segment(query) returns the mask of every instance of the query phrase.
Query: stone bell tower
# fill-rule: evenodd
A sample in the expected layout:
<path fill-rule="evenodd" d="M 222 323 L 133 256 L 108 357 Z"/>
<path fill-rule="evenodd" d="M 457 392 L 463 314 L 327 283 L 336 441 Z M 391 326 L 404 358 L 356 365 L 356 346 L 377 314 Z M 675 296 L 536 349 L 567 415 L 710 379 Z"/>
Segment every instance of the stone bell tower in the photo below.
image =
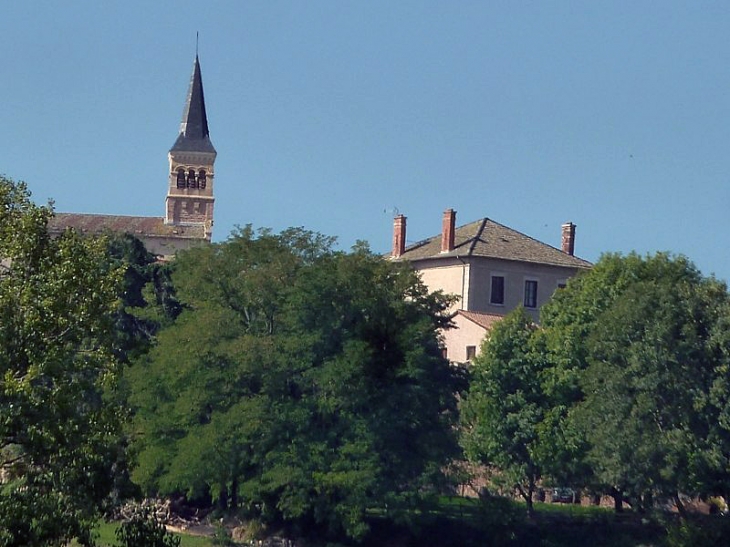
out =
<path fill-rule="evenodd" d="M 213 195 L 214 175 L 214 164 L 217 154 L 210 140 L 199 59 L 197 53 L 178 137 L 168 154 L 170 169 L 168 190 L 166 200 L 165 225 L 192 226 L 204 228 L 205 239 L 210 240 L 212 234 L 214 199 Z"/>

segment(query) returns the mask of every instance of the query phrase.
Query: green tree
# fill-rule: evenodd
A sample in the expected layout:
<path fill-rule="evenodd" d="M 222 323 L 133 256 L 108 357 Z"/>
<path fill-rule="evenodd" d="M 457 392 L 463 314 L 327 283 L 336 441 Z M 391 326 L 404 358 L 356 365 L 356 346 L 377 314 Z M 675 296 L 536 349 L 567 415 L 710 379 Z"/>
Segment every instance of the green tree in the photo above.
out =
<path fill-rule="evenodd" d="M 705 449 L 702 453 L 704 457 L 700 462 L 700 481 L 706 485 L 707 494 L 723 496 L 726 501 L 730 501 L 730 302 L 724 297 L 719 307 L 718 317 L 711 334 L 711 347 L 715 357 L 715 366 L 712 383 L 707 400 L 699 407 L 707 416 L 706 420 L 709 425 Z"/>
<path fill-rule="evenodd" d="M 181 307 L 175 296 L 175 289 L 170 278 L 171 265 L 157 260 L 155 256 L 146 250 L 143 243 L 133 235 L 108 233 L 107 237 L 109 258 L 113 267 L 123 270 L 124 274 L 120 289 L 118 309 L 115 314 L 115 330 L 117 337 L 116 345 L 120 359 L 126 362 L 147 351 L 156 334 L 163 325 L 169 325 L 180 313 Z"/>
<path fill-rule="evenodd" d="M 110 319 L 116 307 L 121 272 L 109 265 L 105 242 L 68 233 L 50 239 L 46 226 L 53 210 L 32 203 L 26 185 L 0 177 L 0 413 L 0 545 L 59 545 L 75 537 L 88 542 L 90 528 L 99 514 L 99 505 L 114 485 L 112 469 L 120 454 L 118 409 L 106 401 L 104 393 L 113 387 L 119 369 L 114 354 L 114 328 Z"/>
<path fill-rule="evenodd" d="M 440 354 L 436 330 L 447 324 L 445 299 L 429 294 L 409 268 L 385 261 L 361 247 L 350 253 L 333 252 L 330 239 L 295 228 L 276 235 L 244 228 L 225 243 L 181 254 L 172 274 L 181 301 L 187 306 L 172 328 L 163 330 L 152 353 L 128 371 L 137 413 L 135 430 L 139 443 L 139 465 L 136 477 L 146 488 L 163 492 L 186 491 L 189 496 L 212 496 L 223 506 L 242 506 L 260 519 L 282 521 L 307 529 L 316 529 L 358 537 L 366 532 L 365 511 L 378 506 L 394 514 L 408 507 L 442 478 L 442 468 L 457 448 L 454 437 L 456 374 Z"/>
<path fill-rule="evenodd" d="M 549 364 L 542 378 L 543 390 L 550 401 L 540 431 L 543 441 L 539 447 L 546 474 L 558 483 L 583 487 L 595 493 L 610 492 L 616 498 L 617 508 L 621 507 L 622 493 L 613 486 L 602 483 L 596 475 L 589 454 L 590 445 L 582 427 L 575 418 L 576 406 L 585 398 L 581 379 L 588 364 L 588 351 L 586 343 L 595 322 L 632 282 L 643 261 L 638 255 L 623 256 L 616 254 L 606 254 L 589 272 L 580 274 L 569 281 L 567 287 L 556 292 L 551 299 L 541 310 L 540 318 L 542 327 L 538 335 L 545 353 L 545 358 Z"/>
<path fill-rule="evenodd" d="M 532 496 L 543 473 L 540 457 L 540 427 L 549 404 L 541 386 L 541 376 L 545 367 L 541 352 L 535 348 L 537 327 L 524 309 L 518 308 L 496 324 L 483 344 L 479 355 L 473 361 L 471 382 L 462 407 L 462 441 L 467 457 L 472 461 L 498 470 L 497 478 L 517 491 L 527 504 L 528 514 L 533 512 Z"/>
<path fill-rule="evenodd" d="M 546 386 L 568 429 L 579 436 L 583 462 L 589 465 L 595 482 L 612 492 L 620 509 L 622 494 L 628 493 L 638 505 L 650 505 L 655 495 L 671 496 L 680 506 L 678 492 L 697 493 L 706 491 L 708 437 L 713 419 L 707 405 L 710 388 L 716 375 L 717 353 L 711 344 L 720 309 L 727 301 L 727 289 L 713 278 L 704 278 L 686 258 L 659 254 L 650 257 L 609 255 L 602 258 L 592 271 L 576 279 L 545 308 L 542 316 L 551 367 L 546 376 Z"/>

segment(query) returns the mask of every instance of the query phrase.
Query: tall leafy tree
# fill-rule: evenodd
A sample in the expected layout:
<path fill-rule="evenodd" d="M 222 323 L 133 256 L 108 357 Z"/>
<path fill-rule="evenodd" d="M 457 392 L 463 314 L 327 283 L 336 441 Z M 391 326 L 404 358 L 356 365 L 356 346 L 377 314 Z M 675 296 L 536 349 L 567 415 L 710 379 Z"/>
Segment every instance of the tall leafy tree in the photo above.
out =
<path fill-rule="evenodd" d="M 700 463 L 700 482 L 705 485 L 707 494 L 723 496 L 727 502 L 730 498 L 730 302 L 727 297 L 721 299 L 718 316 L 711 333 L 711 347 L 714 354 L 714 373 L 707 399 L 698 407 L 706 416 L 709 431 Z"/>
<path fill-rule="evenodd" d="M 672 496 L 679 502 L 678 492 L 695 493 L 706 490 L 701 477 L 710 465 L 705 454 L 711 420 L 707 400 L 716 372 L 717 354 L 711 342 L 720 309 L 728 299 L 725 287 L 713 279 L 703 277 L 686 258 L 659 253 L 649 257 L 609 255 L 603 257 L 592 271 L 576 279 L 545 308 L 542 318 L 552 366 L 546 376 L 548 392 L 552 395 L 564 431 L 571 431 L 580 442 L 582 462 L 590 467 L 594 482 L 613 492 L 619 509 L 622 493 L 629 493 L 638 504 L 650 504 L 654 495 Z"/>
<path fill-rule="evenodd" d="M 471 458 L 496 467 L 516 485 L 521 477 L 526 487 L 519 488 L 525 498 L 540 476 L 562 483 L 612 493 L 618 510 L 627 494 L 635 505 L 650 506 L 656 496 L 674 499 L 682 511 L 680 493 L 693 494 L 727 493 L 728 430 L 726 417 L 728 405 L 728 294 L 725 285 L 703 275 L 686 259 L 661 253 L 648 257 L 604 255 L 593 270 L 575 278 L 543 308 L 541 328 L 535 329 L 526 317 L 510 316 L 494 330 L 474 368 L 474 379 L 464 406 L 465 445 Z"/>
<path fill-rule="evenodd" d="M 480 355 L 473 360 L 472 379 L 462 407 L 462 440 L 467 457 L 474 462 L 496 469 L 498 480 L 515 489 L 526 502 L 529 514 L 533 512 L 532 496 L 543 473 L 543 465 L 540 456 L 540 427 L 549 405 L 541 384 L 541 378 L 545 365 L 540 351 L 535 347 L 537 326 L 523 308 L 519 308 L 497 323 L 482 346 Z"/>
<path fill-rule="evenodd" d="M 152 353 L 128 371 L 137 415 L 135 428 L 139 449 L 138 479 L 146 488 L 164 492 L 185 491 L 191 496 L 213 496 L 223 506 L 241 505 L 256 516 L 358 537 L 366 531 L 365 511 L 373 507 L 386 507 L 393 513 L 405 508 L 440 480 L 443 466 L 456 449 L 454 434 L 456 374 L 441 356 L 436 330 L 447 323 L 445 298 L 429 294 L 409 268 L 380 259 L 361 246 L 350 254 L 331 251 L 332 239 L 294 228 L 278 234 L 243 228 L 224 243 L 184 253 L 174 265 L 173 280 L 186 307 L 172 328 L 163 330 Z"/>
<path fill-rule="evenodd" d="M 118 369 L 114 348 L 114 328 L 110 319 L 116 308 L 121 272 L 109 265 L 104 241 L 79 237 L 69 231 L 56 238 L 48 237 L 47 224 L 52 208 L 34 205 L 24 184 L 0 177 L 0 545 L 59 545 L 75 537 L 85 540 L 99 512 L 99 506 L 113 485 L 112 469 L 119 456 L 119 416 L 115 406 L 109 405 L 103 394 L 114 384 Z"/>
<path fill-rule="evenodd" d="M 585 487 L 596 492 L 604 492 L 607 486 L 599 481 L 588 458 L 589 444 L 584 431 L 573 418 L 576 406 L 584 397 L 581 377 L 588 364 L 588 351 L 586 342 L 596 320 L 620 295 L 632 282 L 643 261 L 638 255 L 623 256 L 616 254 L 605 254 L 589 272 L 582 273 L 570 280 L 566 287 L 556 292 L 551 299 L 540 311 L 541 330 L 537 334 L 546 360 L 549 364 L 542 377 L 543 390 L 550 402 L 539 431 L 543 440 L 539 448 L 545 471 L 553 480 L 561 484 Z M 617 496 L 620 501 L 619 492 L 613 491 Z"/>

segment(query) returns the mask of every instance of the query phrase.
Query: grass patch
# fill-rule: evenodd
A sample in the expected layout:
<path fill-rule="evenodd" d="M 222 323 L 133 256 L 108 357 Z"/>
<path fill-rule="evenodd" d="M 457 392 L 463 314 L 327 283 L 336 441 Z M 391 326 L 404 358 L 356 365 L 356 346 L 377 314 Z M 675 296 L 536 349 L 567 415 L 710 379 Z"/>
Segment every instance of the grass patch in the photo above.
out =
<path fill-rule="evenodd" d="M 115 533 L 118 527 L 118 524 L 114 523 L 101 522 L 99 526 L 97 527 L 96 532 L 98 535 L 97 543 L 101 546 L 111 546 L 116 545 L 116 538 Z"/>
<path fill-rule="evenodd" d="M 531 545 L 538 547 L 643 547 L 664 545 L 666 530 L 659 520 L 629 512 L 616 516 L 611 508 L 565 504 L 535 503 L 535 518 L 528 518 L 524 502 L 493 495 L 483 500 L 450 496 L 443 496 L 431 500 L 414 513 L 410 523 L 396 524 L 383 515 L 371 515 L 372 532 L 364 543 L 364 547 L 379 547 L 386 543 L 401 546 L 438 547 L 491 547 Z M 683 530 L 679 532 L 687 535 L 691 533 Z"/>
<path fill-rule="evenodd" d="M 536 513 L 563 515 L 569 516 L 573 518 L 603 518 L 614 515 L 614 510 L 610 508 L 592 505 L 565 504 L 555 503 L 548 503 L 536 502 L 534 506 Z"/>
<path fill-rule="evenodd" d="M 699 517 L 686 524 L 675 518 L 668 523 L 664 514 L 640 514 L 629 511 L 616 515 L 611 508 L 565 504 L 535 503 L 535 518 L 528 518 L 524 502 L 493 495 L 483 500 L 453 496 L 444 496 L 433 498 L 408 514 L 395 518 L 382 510 L 367 512 L 371 530 L 358 547 L 381 547 L 385 545 L 396 547 L 497 547 L 526 545 L 540 547 L 633 547 L 703 545 L 724 545 L 730 532 L 730 519 L 726 525 L 724 517 Z M 118 525 L 114 523 L 101 523 L 97 530 L 99 547 L 113 547 L 117 544 L 115 533 Z M 181 547 L 213 547 L 214 538 L 180 534 Z M 325 545 L 325 540 L 316 536 L 309 538 L 312 545 Z M 343 537 L 337 545 L 356 545 Z"/>
<path fill-rule="evenodd" d="M 119 526 L 118 523 L 101 522 L 96 529 L 97 536 L 97 542 L 100 547 L 114 547 L 118 545 L 116 538 L 116 531 Z M 175 533 L 174 535 L 181 538 L 180 547 L 213 547 L 213 543 L 211 538 Z M 72 542 L 70 547 L 78 547 L 78 542 Z"/>

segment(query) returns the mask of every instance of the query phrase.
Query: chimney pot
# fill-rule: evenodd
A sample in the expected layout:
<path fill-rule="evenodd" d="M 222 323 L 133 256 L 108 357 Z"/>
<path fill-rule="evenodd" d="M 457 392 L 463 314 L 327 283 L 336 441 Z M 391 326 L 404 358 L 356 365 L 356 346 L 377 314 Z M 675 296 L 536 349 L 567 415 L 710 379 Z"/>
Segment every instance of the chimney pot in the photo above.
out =
<path fill-rule="evenodd" d="M 393 245 L 391 256 L 393 258 L 398 258 L 405 252 L 406 230 L 406 218 L 404 215 L 400 214 L 394 218 Z"/>
<path fill-rule="evenodd" d="M 561 243 L 562 251 L 570 256 L 574 256 L 575 236 L 576 225 L 571 222 L 568 222 L 562 225 L 562 239 Z"/>
<path fill-rule="evenodd" d="M 448 209 L 443 213 L 442 232 L 442 237 L 441 252 L 450 252 L 454 250 L 455 244 L 455 226 L 456 212 L 452 209 Z"/>

